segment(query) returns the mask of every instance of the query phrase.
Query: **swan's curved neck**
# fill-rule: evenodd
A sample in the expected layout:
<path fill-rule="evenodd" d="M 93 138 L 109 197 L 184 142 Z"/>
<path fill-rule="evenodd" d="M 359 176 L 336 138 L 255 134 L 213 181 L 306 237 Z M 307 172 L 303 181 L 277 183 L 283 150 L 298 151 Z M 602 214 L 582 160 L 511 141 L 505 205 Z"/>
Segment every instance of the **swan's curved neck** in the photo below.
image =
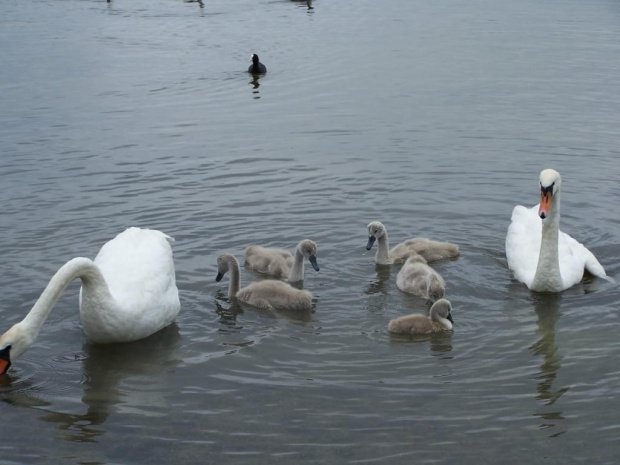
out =
<path fill-rule="evenodd" d="M 387 231 L 383 235 L 378 238 L 378 246 L 376 255 L 375 260 L 377 264 L 390 264 L 392 263 L 389 257 L 389 245 Z"/>
<path fill-rule="evenodd" d="M 231 272 L 229 287 L 229 297 L 234 298 L 238 292 L 240 287 L 240 268 L 239 264 L 235 259 L 230 265 L 230 274 Z"/>
<path fill-rule="evenodd" d="M 548 217 L 542 221 L 542 232 L 541 245 L 537 267 L 532 286 L 532 290 L 550 290 L 562 288 L 562 279 L 559 266 L 558 245 L 559 233 L 560 211 L 560 192 L 553 195 Z"/>
<path fill-rule="evenodd" d="M 292 282 L 301 281 L 304 279 L 304 258 L 302 253 L 297 248 L 295 254 L 294 262 L 289 275 L 288 280 Z"/>
<path fill-rule="evenodd" d="M 28 333 L 31 341 L 34 341 L 47 317 L 62 293 L 71 282 L 77 278 L 80 278 L 85 286 L 99 289 L 109 295 L 108 286 L 98 267 L 90 259 L 79 257 L 71 260 L 61 267 L 51 279 L 41 295 L 30 311 L 20 323 L 23 329 Z"/>

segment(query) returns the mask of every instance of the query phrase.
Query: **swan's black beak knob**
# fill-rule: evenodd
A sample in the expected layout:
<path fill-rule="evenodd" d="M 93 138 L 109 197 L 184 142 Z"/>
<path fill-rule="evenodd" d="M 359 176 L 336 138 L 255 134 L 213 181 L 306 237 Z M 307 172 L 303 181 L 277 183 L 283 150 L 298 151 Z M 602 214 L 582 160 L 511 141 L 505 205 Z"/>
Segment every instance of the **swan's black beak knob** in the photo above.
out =
<path fill-rule="evenodd" d="M 543 219 L 545 219 L 547 216 L 545 212 L 541 212 L 540 214 L 540 218 Z"/>
<path fill-rule="evenodd" d="M 376 239 L 374 236 L 369 236 L 368 241 L 366 248 L 367 250 L 371 250 L 372 247 Z"/>
<path fill-rule="evenodd" d="M 314 270 L 318 272 L 320 269 L 315 255 L 311 255 L 310 257 L 309 255 L 309 260 L 312 265 L 314 269 Z"/>

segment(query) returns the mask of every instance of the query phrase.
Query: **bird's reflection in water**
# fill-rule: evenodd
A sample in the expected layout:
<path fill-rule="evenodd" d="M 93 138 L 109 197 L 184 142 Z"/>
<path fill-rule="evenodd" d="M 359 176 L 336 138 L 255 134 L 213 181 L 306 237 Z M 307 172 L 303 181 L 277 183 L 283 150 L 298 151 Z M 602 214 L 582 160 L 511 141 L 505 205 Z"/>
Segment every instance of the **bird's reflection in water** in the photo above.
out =
<path fill-rule="evenodd" d="M 394 344 L 415 344 L 428 342 L 433 355 L 448 359 L 453 358 L 450 354 L 452 351 L 452 331 L 441 332 L 428 334 L 401 334 L 389 333 L 390 342 Z"/>
<path fill-rule="evenodd" d="M 452 359 L 453 357 L 451 353 L 453 349 L 452 346 L 452 331 L 447 331 L 435 333 L 430 335 L 430 348 L 434 356 L 438 356 L 445 359 Z"/>
<path fill-rule="evenodd" d="M 297 6 L 301 7 L 305 4 L 306 7 L 309 12 L 314 9 L 312 5 L 312 0 L 290 0 L 297 4 Z"/>
<path fill-rule="evenodd" d="M 83 372 L 82 383 L 84 391 L 81 400 L 86 407 L 86 413 L 78 414 L 53 411 L 54 403 L 39 398 L 36 393 L 44 394 L 44 389 L 32 387 L 32 382 L 20 383 L 14 394 L 2 399 L 14 405 L 30 408 L 37 408 L 45 411 L 42 421 L 58 424 L 61 439 L 78 442 L 97 442 L 97 437 L 106 434 L 106 429 L 101 427 L 118 406 L 123 405 L 134 411 L 151 407 L 165 401 L 161 391 L 165 389 L 165 378 L 169 368 L 176 364 L 174 354 L 179 338 L 178 327 L 174 323 L 146 339 L 130 343 L 99 345 L 85 343 L 83 347 Z M 123 389 L 122 384 L 133 377 L 147 374 L 150 380 L 148 389 Z M 157 391 L 157 395 L 152 395 L 153 391 Z M 9 377 L 8 384 L 13 381 Z"/>
<path fill-rule="evenodd" d="M 228 327 L 233 328 L 237 327 L 236 322 L 238 315 L 243 314 L 243 310 L 236 300 L 230 299 L 225 291 L 218 289 L 215 294 L 214 303 L 217 315 L 219 316 L 219 323 Z M 224 302 L 228 304 L 226 307 L 222 305 L 220 301 Z"/>
<path fill-rule="evenodd" d="M 254 100 L 255 99 L 260 99 L 260 93 L 258 89 L 260 85 L 259 81 L 261 77 L 261 75 L 257 74 L 252 74 L 252 79 L 249 83 L 253 88 L 252 92 Z"/>
<path fill-rule="evenodd" d="M 553 383 L 561 366 L 562 357 L 559 352 L 555 337 L 555 326 L 560 317 L 559 307 L 561 299 L 561 294 L 545 294 L 534 294 L 534 306 L 538 318 L 537 325 L 537 333 L 541 338 L 530 347 L 534 355 L 543 357 L 537 377 L 539 381 L 537 387 L 537 399 L 544 402 L 544 412 L 538 412 L 534 415 L 541 418 L 541 428 L 551 428 L 557 425 L 557 421 L 564 419 L 562 412 L 555 408 L 550 408 L 569 388 L 565 387 L 553 389 Z M 558 436 L 566 431 L 555 432 L 552 436 Z"/>
<path fill-rule="evenodd" d="M 386 295 L 388 290 L 388 284 L 390 280 L 391 270 L 391 266 L 380 265 L 376 265 L 375 268 L 377 275 L 377 280 L 371 283 L 368 287 L 365 293 L 369 295 L 378 294 Z"/>

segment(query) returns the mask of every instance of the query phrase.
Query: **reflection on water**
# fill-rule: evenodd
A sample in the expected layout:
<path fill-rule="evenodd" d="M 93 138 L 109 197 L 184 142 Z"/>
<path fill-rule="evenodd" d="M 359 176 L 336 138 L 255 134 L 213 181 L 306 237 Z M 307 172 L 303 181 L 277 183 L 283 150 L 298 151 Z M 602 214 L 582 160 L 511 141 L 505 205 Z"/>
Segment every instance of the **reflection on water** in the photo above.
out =
<path fill-rule="evenodd" d="M 230 299 L 225 291 L 221 289 L 218 289 L 215 294 L 215 298 L 213 301 L 217 315 L 219 315 L 219 323 L 225 326 L 220 328 L 219 331 L 227 331 L 227 327 L 233 328 L 236 327 L 236 322 L 237 316 L 243 313 L 242 307 L 237 303 L 236 299 Z M 227 303 L 227 307 L 223 306 L 220 302 L 220 300 Z"/>
<path fill-rule="evenodd" d="M 380 265 L 376 265 L 375 270 L 377 274 L 377 280 L 370 283 L 367 288 L 365 292 L 367 295 L 380 294 L 385 295 L 387 292 L 392 269 L 392 266 Z"/>
<path fill-rule="evenodd" d="M 259 81 L 261 77 L 261 75 L 257 74 L 252 74 L 252 80 L 248 83 L 253 86 L 251 87 L 253 88 L 252 92 L 254 100 L 255 99 L 260 99 L 260 93 L 258 89 L 260 85 Z"/>
<path fill-rule="evenodd" d="M 453 357 L 449 354 L 453 351 L 452 342 L 452 332 L 443 332 L 441 333 L 432 334 L 430 340 L 430 347 L 433 354 L 437 356 L 448 359 Z"/>
<path fill-rule="evenodd" d="M 18 385 L 17 380 L 8 377 L 7 383 L 3 385 L 2 400 L 15 406 L 37 408 L 47 412 L 39 418 L 44 422 L 57 423 L 61 439 L 80 442 L 96 442 L 97 437 L 106 434 L 105 428 L 100 428 L 114 411 L 124 404 L 128 405 L 132 409 L 141 409 L 145 412 L 164 401 L 159 392 L 166 372 L 176 365 L 174 353 L 179 341 L 179 333 L 177 325 L 173 323 L 157 333 L 143 340 L 124 344 L 97 345 L 86 342 L 82 349 L 83 394 L 80 401 L 86 406 L 86 412 L 81 414 L 50 411 L 54 404 L 37 397 L 37 390 L 32 388 L 32 382 L 20 383 L 18 389 L 11 391 L 12 382 Z M 129 392 L 122 384 L 137 376 L 148 376 L 148 386 L 141 386 Z M 156 392 L 155 396 L 148 395 L 151 391 Z"/>
<path fill-rule="evenodd" d="M 453 351 L 452 342 L 452 332 L 446 331 L 447 332 L 442 332 L 427 334 L 413 334 L 409 335 L 405 334 L 389 333 L 390 343 L 394 345 L 401 344 L 414 344 L 429 343 L 429 347 L 433 356 L 439 356 L 446 359 L 450 359 L 453 357 L 449 354 Z"/>
<path fill-rule="evenodd" d="M 308 11 L 311 12 L 312 9 L 313 11 L 312 0 L 290 0 L 293 2 L 298 4 L 298 6 L 303 7 L 302 3 L 306 5 Z"/>
<path fill-rule="evenodd" d="M 561 367 L 560 363 L 562 359 L 556 340 L 555 326 L 560 318 L 560 303 L 562 299 L 562 294 L 532 293 L 534 300 L 534 307 L 538 318 L 537 325 L 537 333 L 542 337 L 530 347 L 534 355 L 543 357 L 537 377 L 540 380 L 537 387 L 538 394 L 536 398 L 544 402 L 544 412 L 535 414 L 541 418 L 541 428 L 552 428 L 558 426 L 558 421 L 564 419 L 562 412 L 556 409 L 545 408 L 553 405 L 569 388 L 553 388 L 553 384 Z M 565 433 L 565 429 L 558 432 L 554 430 L 553 437 Z"/>

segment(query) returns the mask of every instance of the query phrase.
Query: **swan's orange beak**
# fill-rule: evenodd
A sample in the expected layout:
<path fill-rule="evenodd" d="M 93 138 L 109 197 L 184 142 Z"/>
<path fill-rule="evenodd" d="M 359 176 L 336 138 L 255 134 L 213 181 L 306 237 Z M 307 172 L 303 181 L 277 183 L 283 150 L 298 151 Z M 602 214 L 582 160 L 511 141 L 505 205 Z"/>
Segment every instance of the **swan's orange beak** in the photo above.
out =
<path fill-rule="evenodd" d="M 10 356 L 10 352 L 11 346 L 8 346 L 4 349 L 0 350 L 0 375 L 3 375 L 8 369 L 11 365 Z"/>
<path fill-rule="evenodd" d="M 539 207 L 539 211 L 538 213 L 541 218 L 544 219 L 549 216 L 549 212 L 551 204 L 552 196 L 552 192 L 548 191 L 541 191 L 541 198 Z"/>
<path fill-rule="evenodd" d="M 10 366 L 10 361 L 4 360 L 5 359 L 0 359 L 0 375 L 3 375 L 7 371 Z"/>

